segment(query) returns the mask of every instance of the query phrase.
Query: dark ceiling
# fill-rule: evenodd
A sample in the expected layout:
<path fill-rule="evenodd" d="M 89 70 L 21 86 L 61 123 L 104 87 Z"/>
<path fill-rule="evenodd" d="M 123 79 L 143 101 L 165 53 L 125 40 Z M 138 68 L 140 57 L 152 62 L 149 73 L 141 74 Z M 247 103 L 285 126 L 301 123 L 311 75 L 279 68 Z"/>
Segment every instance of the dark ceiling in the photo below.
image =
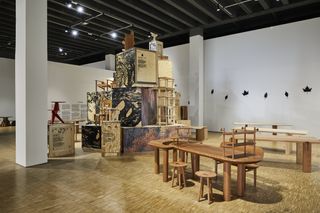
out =
<path fill-rule="evenodd" d="M 149 32 L 155 32 L 164 43 L 165 47 L 172 46 L 189 42 L 190 31 L 196 29 L 203 29 L 204 39 L 212 38 L 291 22 L 297 21 L 320 16 L 320 0 L 77 0 L 73 1 L 61 0 L 48 0 L 48 60 L 73 64 L 84 64 L 104 59 L 104 55 L 120 51 L 122 47 L 121 42 L 126 34 L 131 30 L 135 32 L 136 46 L 146 47 L 150 39 Z M 14 58 L 15 42 L 15 0 L 0 0 L 0 57 Z M 79 31 L 77 36 L 71 36 L 71 29 Z M 81 14 L 77 10 L 77 6 L 82 6 L 84 10 Z M 112 32 L 117 32 L 117 38 L 112 38 Z M 72 8 L 67 7 L 68 2 L 72 2 Z M 58 48 L 64 48 L 61 53 Z"/>

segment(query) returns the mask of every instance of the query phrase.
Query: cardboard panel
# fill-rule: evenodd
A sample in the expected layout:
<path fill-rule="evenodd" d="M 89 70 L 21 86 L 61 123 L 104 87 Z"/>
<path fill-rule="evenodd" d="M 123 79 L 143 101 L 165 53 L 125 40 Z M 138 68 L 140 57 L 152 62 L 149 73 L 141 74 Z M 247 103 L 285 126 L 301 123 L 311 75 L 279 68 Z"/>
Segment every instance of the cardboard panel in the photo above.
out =
<path fill-rule="evenodd" d="M 102 151 L 103 155 L 112 153 L 115 154 L 120 154 L 121 150 L 121 129 L 120 122 L 104 122 L 102 126 Z"/>
<path fill-rule="evenodd" d="M 142 118 L 141 116 L 142 124 L 143 126 L 147 125 L 151 125 L 156 124 L 157 120 L 157 99 L 156 95 L 157 95 L 155 90 L 151 88 L 143 88 L 141 89 L 142 93 Z"/>
<path fill-rule="evenodd" d="M 136 83 L 146 83 L 157 84 L 157 57 L 155 52 L 147 50 L 140 49 L 136 49 Z"/>
<path fill-rule="evenodd" d="M 59 124 L 50 124 L 48 127 L 48 133 L 49 153 L 49 157 L 53 157 L 66 156 L 74 154 L 75 150 L 74 143 L 74 125 L 65 123 L 66 124 L 61 124 L 57 123 Z"/>
<path fill-rule="evenodd" d="M 122 87 L 132 87 L 135 81 L 135 49 L 133 48 L 121 53 L 120 53 L 116 55 L 116 72 L 114 73 L 114 77 L 115 87 L 119 88 Z"/>

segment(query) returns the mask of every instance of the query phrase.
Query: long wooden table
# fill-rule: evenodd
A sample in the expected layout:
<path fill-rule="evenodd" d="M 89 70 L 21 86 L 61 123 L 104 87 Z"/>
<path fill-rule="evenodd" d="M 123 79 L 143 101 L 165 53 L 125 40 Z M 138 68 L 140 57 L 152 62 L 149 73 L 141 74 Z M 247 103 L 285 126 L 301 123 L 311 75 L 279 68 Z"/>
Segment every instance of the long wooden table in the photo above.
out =
<path fill-rule="evenodd" d="M 285 142 L 296 143 L 296 163 L 301 164 L 302 162 L 302 171 L 306 173 L 311 173 L 312 169 L 311 168 L 312 144 L 320 144 L 320 140 L 317 138 L 309 136 L 293 136 L 279 135 L 275 135 L 257 134 L 256 137 L 256 141 L 260 141 L 281 142 Z M 243 136 L 239 135 L 238 135 L 234 137 L 236 138 L 234 139 L 243 139 Z"/>
<path fill-rule="evenodd" d="M 223 190 L 224 200 L 227 201 L 231 200 L 231 165 L 236 165 L 238 169 L 237 172 L 237 193 L 240 197 L 244 195 L 245 183 L 245 164 L 258 163 L 263 159 L 263 153 L 262 148 L 256 147 L 256 155 L 251 154 L 249 153 L 247 156 L 233 159 L 228 157 L 224 157 L 224 152 L 223 148 L 210 146 L 208 145 L 192 143 L 182 143 L 178 145 L 172 143 L 171 139 L 162 139 L 160 140 L 154 140 L 149 142 L 150 146 L 154 147 L 154 172 L 159 175 L 160 169 L 159 151 L 161 148 L 163 155 L 163 181 L 166 182 L 168 181 L 168 172 L 169 150 L 173 150 L 173 161 L 177 160 L 177 149 L 181 153 L 180 158 L 183 158 L 185 152 L 191 153 L 192 159 L 192 167 L 193 173 L 199 170 L 200 156 L 206 157 L 222 162 L 224 166 L 223 178 L 224 180 L 223 186 Z M 231 155 L 231 151 L 226 150 L 226 155 Z M 236 155 L 243 152 L 237 151 Z M 249 147 L 247 147 L 248 152 L 250 152 Z"/>

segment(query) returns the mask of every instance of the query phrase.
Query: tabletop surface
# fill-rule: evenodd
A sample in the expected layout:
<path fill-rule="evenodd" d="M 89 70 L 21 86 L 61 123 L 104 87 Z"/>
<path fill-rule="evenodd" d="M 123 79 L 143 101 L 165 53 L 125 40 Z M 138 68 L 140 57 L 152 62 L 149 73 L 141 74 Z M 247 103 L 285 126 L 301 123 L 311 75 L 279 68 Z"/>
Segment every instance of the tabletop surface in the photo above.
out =
<path fill-rule="evenodd" d="M 240 157 L 233 158 L 224 156 L 224 152 L 223 148 L 219 147 L 214 147 L 214 146 L 196 143 L 182 143 L 178 145 L 172 143 L 171 139 L 161 139 L 159 140 L 154 140 L 149 142 L 149 145 L 159 148 L 164 149 L 170 149 L 175 148 L 175 149 L 191 153 L 196 154 L 217 160 L 223 162 L 230 162 L 234 164 L 244 164 L 257 163 L 263 159 L 263 151 L 260 147 L 256 147 L 256 155 L 253 154 L 253 147 L 247 146 L 247 152 L 248 152 L 247 156 L 242 156 L 243 147 L 237 147 L 237 150 L 235 150 L 235 155 Z M 231 156 L 232 152 L 230 149 L 225 149 L 226 155 Z"/>
<path fill-rule="evenodd" d="M 285 142 L 289 142 L 300 143 L 307 142 L 311 143 L 320 144 L 320 139 L 319 139 L 315 137 L 309 136 L 293 135 L 295 136 L 277 135 L 258 134 L 256 136 L 256 140 L 262 141 L 266 141 Z M 238 135 L 234 137 L 236 138 L 234 139 L 243 139 L 243 135 Z M 250 139 L 251 136 L 250 137 L 248 134 L 247 139 Z"/>

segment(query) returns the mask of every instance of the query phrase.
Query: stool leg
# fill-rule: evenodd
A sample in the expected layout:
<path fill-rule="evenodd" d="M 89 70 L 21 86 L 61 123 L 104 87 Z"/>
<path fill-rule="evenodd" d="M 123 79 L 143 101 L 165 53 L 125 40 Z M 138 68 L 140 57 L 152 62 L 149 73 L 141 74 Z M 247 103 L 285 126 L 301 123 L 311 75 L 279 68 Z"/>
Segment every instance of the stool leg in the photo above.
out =
<path fill-rule="evenodd" d="M 186 152 L 186 158 L 185 162 L 188 163 L 188 152 Z"/>
<path fill-rule="evenodd" d="M 175 167 L 173 167 L 172 174 L 172 188 L 174 186 L 175 172 Z"/>
<path fill-rule="evenodd" d="M 207 177 L 207 182 L 208 192 L 207 196 L 208 194 L 208 203 L 210 204 L 211 203 L 211 199 L 210 188 L 210 178 Z"/>
<path fill-rule="evenodd" d="M 215 169 L 216 177 L 215 177 L 217 181 L 218 177 L 218 164 L 216 159 L 215 162 Z"/>
<path fill-rule="evenodd" d="M 256 181 L 257 169 L 254 169 L 254 186 L 256 189 Z"/>
<path fill-rule="evenodd" d="M 181 178 L 182 180 L 181 173 L 181 168 L 178 168 L 178 175 L 179 179 L 178 177 L 179 181 L 179 189 L 183 188 L 181 186 L 181 181 L 182 183 Z"/>
<path fill-rule="evenodd" d="M 186 182 L 185 173 L 185 169 L 183 166 L 182 170 L 183 174 L 182 172 L 183 177 L 183 181 L 184 183 L 183 182 L 185 188 L 186 186 Z"/>
<path fill-rule="evenodd" d="M 212 187 L 212 182 L 211 178 L 208 178 L 209 182 L 209 186 L 210 184 L 209 189 L 209 194 L 211 202 L 209 203 L 213 202 L 213 198 Z"/>
<path fill-rule="evenodd" d="M 200 190 L 199 195 L 198 202 L 200 202 L 200 200 L 203 196 L 203 179 L 204 178 L 200 177 Z"/>

